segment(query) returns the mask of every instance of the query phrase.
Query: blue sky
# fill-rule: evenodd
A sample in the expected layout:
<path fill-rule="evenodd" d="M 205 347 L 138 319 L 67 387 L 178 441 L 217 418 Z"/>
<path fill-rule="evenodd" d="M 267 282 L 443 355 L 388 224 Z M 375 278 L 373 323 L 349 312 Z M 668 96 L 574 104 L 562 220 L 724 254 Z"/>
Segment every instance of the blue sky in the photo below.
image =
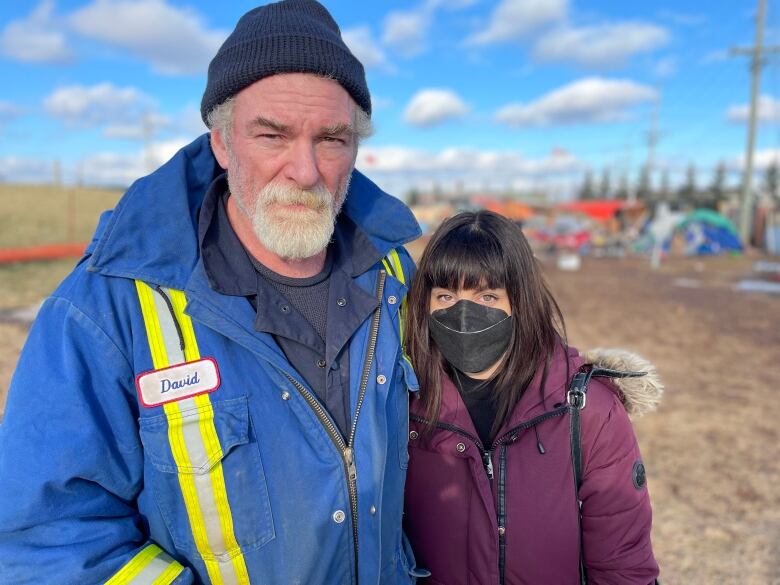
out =
<path fill-rule="evenodd" d="M 657 103 L 659 136 L 655 157 L 656 181 L 665 169 L 677 183 L 690 163 L 698 165 L 698 181 L 705 185 L 719 160 L 729 165 L 730 180 L 736 183 L 746 140 L 746 108 L 749 98 L 748 59 L 729 56 L 730 47 L 753 45 L 755 2 L 672 0 L 625 2 L 601 0 L 421 0 L 357 3 L 345 0 L 325 0 L 353 51 L 365 64 L 374 105 L 375 136 L 363 145 L 357 165 L 389 191 L 401 194 L 410 187 L 546 190 L 556 197 L 567 197 L 589 168 L 598 178 L 607 167 L 615 184 L 623 174 L 633 179 L 648 157 L 647 136 Z M 205 130 L 198 112 L 208 62 L 240 16 L 258 3 L 167 0 L 46 0 L 0 3 L 0 178 L 7 181 L 50 181 L 56 173 L 67 183 L 127 184 Z M 768 62 L 763 74 L 757 162 L 760 168 L 780 152 L 780 56 Z M 780 0 L 769 0 L 765 45 L 780 43 Z"/>

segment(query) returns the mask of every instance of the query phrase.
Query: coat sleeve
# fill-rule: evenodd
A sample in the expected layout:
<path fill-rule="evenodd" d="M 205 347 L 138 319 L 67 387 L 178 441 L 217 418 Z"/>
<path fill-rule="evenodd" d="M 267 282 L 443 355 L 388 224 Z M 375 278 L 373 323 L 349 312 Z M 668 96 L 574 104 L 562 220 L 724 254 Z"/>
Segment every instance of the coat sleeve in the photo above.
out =
<path fill-rule="evenodd" d="M 594 382 L 611 403 L 604 408 L 605 416 L 583 418 L 583 442 L 584 472 L 580 495 L 582 502 L 582 526 L 584 559 L 590 585 L 649 585 L 658 577 L 658 567 L 653 554 L 650 535 L 652 520 L 652 512 L 641 455 L 631 423 L 625 410 L 616 395 L 598 382 Z"/>
<path fill-rule="evenodd" d="M 192 584 L 193 574 L 146 537 L 135 501 L 143 482 L 143 454 L 137 430 L 133 386 L 133 370 L 120 349 L 97 323 L 67 300 L 53 297 L 44 304 L 26 342 L 11 384 L 5 417 L 0 429 L 0 582 L 17 584 L 158 583 Z"/>

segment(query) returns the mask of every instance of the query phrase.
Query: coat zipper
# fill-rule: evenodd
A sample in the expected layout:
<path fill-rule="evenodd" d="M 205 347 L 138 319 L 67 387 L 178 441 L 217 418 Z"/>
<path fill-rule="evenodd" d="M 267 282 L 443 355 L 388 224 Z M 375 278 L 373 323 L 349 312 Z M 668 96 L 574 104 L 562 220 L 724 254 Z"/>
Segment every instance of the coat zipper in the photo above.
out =
<path fill-rule="evenodd" d="M 354 458 L 354 443 L 357 427 L 358 417 L 363 403 L 375 351 L 381 313 L 381 304 L 386 276 L 386 271 L 380 270 L 378 278 L 376 296 L 379 301 L 379 305 L 374 313 L 369 336 L 368 347 L 363 369 L 355 413 L 348 440 L 345 442 L 335 424 L 319 401 L 299 382 L 289 374 L 285 372 L 285 376 L 290 380 L 312 409 L 333 442 L 342 454 L 348 485 L 352 519 L 353 537 L 356 583 L 358 582 L 358 522 L 357 477 L 356 464 Z"/>
<path fill-rule="evenodd" d="M 479 439 L 459 427 L 445 423 L 437 423 L 435 426 L 452 432 L 467 438 L 475 444 L 480 452 L 483 464 L 489 480 L 494 480 L 494 471 L 492 461 L 492 450 L 486 450 Z M 428 424 L 427 420 L 417 415 L 412 414 L 409 419 L 423 424 Z"/>
<path fill-rule="evenodd" d="M 568 406 L 563 406 L 533 418 L 510 429 L 492 443 L 489 449 L 485 449 L 480 440 L 462 429 L 453 425 L 436 422 L 436 427 L 453 432 L 469 439 L 477 446 L 481 454 L 484 467 L 489 479 L 493 482 L 494 476 L 494 471 L 492 459 L 492 453 L 499 447 L 498 486 L 498 499 L 496 512 L 498 528 L 499 548 L 499 584 L 504 585 L 505 575 L 506 543 L 505 537 L 506 529 L 506 488 L 505 484 L 506 476 L 506 448 L 508 444 L 514 441 L 520 432 L 548 420 L 565 414 L 568 410 Z M 410 415 L 410 420 L 423 424 L 428 424 L 427 420 L 417 415 Z"/>

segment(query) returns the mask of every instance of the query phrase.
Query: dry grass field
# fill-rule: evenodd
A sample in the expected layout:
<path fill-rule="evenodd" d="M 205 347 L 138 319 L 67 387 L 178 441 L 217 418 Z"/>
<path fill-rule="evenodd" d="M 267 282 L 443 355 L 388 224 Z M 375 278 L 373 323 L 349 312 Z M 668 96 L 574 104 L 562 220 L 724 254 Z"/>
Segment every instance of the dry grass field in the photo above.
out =
<path fill-rule="evenodd" d="M 780 584 L 780 434 L 780 402 L 777 398 L 777 361 L 780 356 L 780 297 L 736 292 L 733 285 L 751 272 L 753 257 L 703 259 L 676 258 L 666 261 L 659 270 L 651 270 L 644 259 L 586 259 L 580 272 L 560 272 L 551 264 L 544 264 L 547 277 L 565 315 L 570 343 L 582 349 L 597 347 L 622 347 L 634 350 L 655 363 L 668 388 L 660 410 L 634 423 L 643 450 L 654 507 L 654 544 L 665 585 L 718 583 L 748 585 Z M 0 187 L 0 237 L 3 245 L 35 243 L 36 233 L 60 242 L 66 232 L 60 222 L 64 203 L 56 197 L 19 189 L 9 196 L 7 187 Z M 73 261 L 0 267 L 0 310 L 26 306 L 41 300 L 68 270 Z M 0 321 L 0 414 L 14 363 L 26 333 L 26 326 Z M 112 206 L 117 194 L 91 192 L 84 194 L 80 238 L 88 238 L 99 209 Z M 36 215 L 46 215 L 49 225 Z"/>

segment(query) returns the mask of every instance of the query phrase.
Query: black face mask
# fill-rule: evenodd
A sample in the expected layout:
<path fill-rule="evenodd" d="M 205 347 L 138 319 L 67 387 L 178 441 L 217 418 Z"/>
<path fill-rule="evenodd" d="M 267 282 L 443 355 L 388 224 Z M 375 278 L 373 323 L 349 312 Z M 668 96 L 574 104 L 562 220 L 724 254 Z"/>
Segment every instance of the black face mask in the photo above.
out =
<path fill-rule="evenodd" d="M 429 325 L 431 336 L 445 359 L 454 367 L 462 372 L 471 373 L 482 372 L 494 364 L 504 353 L 509 345 L 512 329 L 512 320 L 510 315 L 500 309 L 485 306 L 472 301 L 460 300 L 450 308 L 433 311 L 429 317 Z"/>

